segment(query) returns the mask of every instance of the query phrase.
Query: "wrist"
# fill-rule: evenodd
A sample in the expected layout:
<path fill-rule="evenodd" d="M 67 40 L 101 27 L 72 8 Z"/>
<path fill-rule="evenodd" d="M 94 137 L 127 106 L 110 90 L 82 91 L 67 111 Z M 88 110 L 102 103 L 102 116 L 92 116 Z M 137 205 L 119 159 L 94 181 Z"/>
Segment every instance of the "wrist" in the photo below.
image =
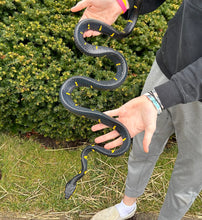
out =
<path fill-rule="evenodd" d="M 155 108 L 156 108 L 158 116 L 160 114 L 161 114 L 164 109 L 164 108 L 159 98 L 157 93 L 156 92 L 154 88 L 153 90 L 143 95 L 145 96 L 149 99 L 147 100 L 150 100 Z"/>
<path fill-rule="evenodd" d="M 128 0 L 116 0 L 122 10 L 123 15 L 129 8 L 129 5 Z"/>

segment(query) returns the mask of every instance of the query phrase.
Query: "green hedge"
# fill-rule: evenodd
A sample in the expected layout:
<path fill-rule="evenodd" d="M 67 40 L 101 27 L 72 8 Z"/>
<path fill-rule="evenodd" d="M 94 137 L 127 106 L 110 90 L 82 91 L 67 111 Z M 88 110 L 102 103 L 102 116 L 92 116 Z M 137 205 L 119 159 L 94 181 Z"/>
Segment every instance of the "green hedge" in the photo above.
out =
<path fill-rule="evenodd" d="M 92 58 L 80 53 L 75 46 L 73 39 L 73 34 L 74 28 L 80 17 L 81 13 L 72 14 L 69 9 L 76 4 L 76 0 L 0 0 L 0 116 L 0 130 L 25 133 L 33 130 L 49 137 L 68 140 L 85 139 L 92 135 L 90 128 L 92 122 L 87 119 L 82 119 L 66 111 L 59 100 L 59 90 L 63 82 L 70 77 L 77 75 L 83 75 L 93 77 L 97 79 L 109 79 L 114 75 L 113 71 L 114 67 L 106 58 Z M 140 17 L 132 35 L 128 38 L 118 41 L 102 36 L 91 39 L 91 42 L 101 45 L 109 46 L 123 53 L 128 63 L 129 69 L 129 75 L 125 83 L 119 88 L 114 91 L 105 91 L 101 92 L 88 89 L 81 89 L 74 92 L 74 98 L 80 105 L 89 107 L 103 111 L 115 108 L 121 105 L 130 99 L 140 94 L 140 92 L 155 56 L 156 52 L 160 46 L 162 37 L 166 29 L 168 20 L 173 16 L 179 5 L 179 0 L 169 0 L 154 12 Z M 119 29 L 123 27 L 126 22 L 120 17 L 114 26 Z"/>

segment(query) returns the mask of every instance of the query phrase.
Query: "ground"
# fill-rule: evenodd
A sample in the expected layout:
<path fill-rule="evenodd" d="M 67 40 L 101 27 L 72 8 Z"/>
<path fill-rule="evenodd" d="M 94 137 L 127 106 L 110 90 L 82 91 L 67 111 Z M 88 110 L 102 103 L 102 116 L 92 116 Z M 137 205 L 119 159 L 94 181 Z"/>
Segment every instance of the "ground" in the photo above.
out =
<path fill-rule="evenodd" d="M 23 216 L 23 215 L 11 214 L 13 213 L 7 214 L 1 214 L 0 212 L 0 220 L 73 220 L 75 219 L 70 219 L 65 213 L 61 213 L 45 214 L 41 214 L 35 215 L 27 214 Z M 153 213 L 138 213 L 133 217 L 128 220 L 157 220 L 157 215 Z M 202 218 L 202 216 L 197 217 L 192 217 L 186 216 L 188 217 L 185 217 L 181 220 L 201 220 Z M 91 215 L 87 216 L 87 215 L 82 217 L 78 220 L 91 220 L 89 219 L 93 216 Z"/>

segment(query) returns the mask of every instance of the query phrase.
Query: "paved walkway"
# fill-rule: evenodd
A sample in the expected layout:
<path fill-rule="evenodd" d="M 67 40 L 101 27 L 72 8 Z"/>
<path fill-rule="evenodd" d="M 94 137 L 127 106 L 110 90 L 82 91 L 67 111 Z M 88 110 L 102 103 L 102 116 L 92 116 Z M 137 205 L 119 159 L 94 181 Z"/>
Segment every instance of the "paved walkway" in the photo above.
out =
<path fill-rule="evenodd" d="M 129 220 L 157 220 L 157 215 L 153 214 L 149 213 L 151 214 L 145 213 L 146 214 L 143 213 L 139 214 L 138 214 Z M 202 215 L 201 218 L 191 217 L 185 217 L 181 220 L 202 220 Z"/>

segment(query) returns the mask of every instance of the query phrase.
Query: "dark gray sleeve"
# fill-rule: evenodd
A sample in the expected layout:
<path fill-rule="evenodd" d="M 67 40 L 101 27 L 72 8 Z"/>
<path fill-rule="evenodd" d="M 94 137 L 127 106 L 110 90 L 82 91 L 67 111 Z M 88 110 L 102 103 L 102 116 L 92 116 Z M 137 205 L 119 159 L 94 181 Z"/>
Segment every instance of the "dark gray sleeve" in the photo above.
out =
<path fill-rule="evenodd" d="M 187 103 L 197 101 L 202 101 L 202 57 L 201 57 L 193 63 L 189 65 L 185 68 L 171 77 L 171 79 L 167 82 L 159 86 L 155 87 L 155 89 L 163 106 L 166 108 L 182 103 Z"/>
<path fill-rule="evenodd" d="M 132 10 L 131 10 L 134 6 L 135 5 L 140 4 L 136 2 L 139 1 L 141 2 L 140 12 L 138 13 L 143 14 L 145 14 L 153 11 L 159 7 L 165 0 L 128 0 L 129 4 L 129 10 L 127 10 L 127 12 L 122 16 L 126 19 L 128 19 Z"/>

